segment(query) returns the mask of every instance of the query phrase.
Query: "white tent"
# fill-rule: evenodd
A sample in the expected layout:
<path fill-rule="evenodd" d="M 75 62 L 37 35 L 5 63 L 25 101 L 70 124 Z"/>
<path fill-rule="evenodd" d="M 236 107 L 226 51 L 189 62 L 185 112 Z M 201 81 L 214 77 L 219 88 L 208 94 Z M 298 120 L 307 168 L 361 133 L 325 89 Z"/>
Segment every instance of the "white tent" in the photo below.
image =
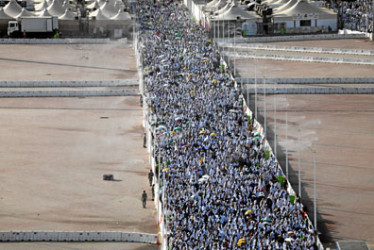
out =
<path fill-rule="evenodd" d="M 34 7 L 35 11 L 41 11 L 47 8 L 48 6 L 47 2 L 44 0 L 43 1 L 37 4 L 36 3 Z"/>
<path fill-rule="evenodd" d="M 125 12 L 121 10 L 119 10 L 117 14 L 118 15 L 116 15 L 110 19 L 114 20 L 131 20 L 131 17 L 129 13 L 127 12 Z"/>
<path fill-rule="evenodd" d="M 100 7 L 100 8 L 103 14 L 109 18 L 111 18 L 115 16 L 118 12 L 119 8 L 114 6 L 113 2 L 108 2 L 110 1 L 106 2 Z"/>
<path fill-rule="evenodd" d="M 276 13 L 283 11 L 286 11 L 293 7 L 298 1 L 299 0 L 291 0 L 287 1 L 284 5 L 282 5 L 276 8 L 274 8 L 273 12 Z"/>
<path fill-rule="evenodd" d="M 95 10 L 99 8 L 100 8 L 100 6 L 98 2 L 96 1 L 92 1 L 94 2 L 88 3 L 86 4 L 86 8 L 91 10 Z"/>
<path fill-rule="evenodd" d="M 217 11 L 217 10 L 222 8 L 223 7 L 227 4 L 227 1 L 225 0 L 214 0 L 210 2 L 204 7 L 204 11 Z"/>
<path fill-rule="evenodd" d="M 30 16 L 34 16 L 35 15 L 24 8 L 22 8 L 21 12 L 15 17 L 17 18 Z"/>
<path fill-rule="evenodd" d="M 253 14 L 247 11 L 242 9 L 234 4 L 230 4 L 230 7 L 223 12 L 216 16 L 211 17 L 210 21 L 215 21 L 215 25 L 218 25 L 220 32 L 225 32 L 225 38 L 229 32 L 228 36 L 232 36 L 235 31 L 236 33 L 236 27 L 241 27 L 241 31 L 247 33 L 245 34 L 252 35 L 257 34 L 258 27 L 257 23 L 261 21 L 261 17 L 256 14 Z M 221 36 L 221 34 L 218 35 Z"/>
<path fill-rule="evenodd" d="M 90 13 L 89 16 L 95 19 L 96 20 L 109 20 L 109 18 L 103 14 L 101 9 L 97 9 L 97 10 Z"/>
<path fill-rule="evenodd" d="M 14 18 L 5 13 L 4 8 L 2 7 L 0 7 L 0 19 L 3 20 L 7 20 L 12 19 Z"/>
<path fill-rule="evenodd" d="M 47 9 L 43 9 L 42 11 L 38 12 L 36 12 L 37 17 L 38 16 L 43 16 L 41 17 L 46 16 L 51 16 L 51 14 L 49 13 Z"/>
<path fill-rule="evenodd" d="M 15 18 L 22 12 L 22 7 L 15 1 L 17 0 L 10 0 L 8 4 L 4 7 L 4 12 L 8 15 Z"/>
<path fill-rule="evenodd" d="M 58 19 L 61 20 L 75 20 L 75 19 L 77 15 L 73 12 L 68 9 L 66 9 L 64 14 L 59 17 Z"/>
<path fill-rule="evenodd" d="M 242 9 L 236 5 L 234 4 L 232 4 L 226 11 L 222 12 L 217 16 L 216 17 L 217 19 L 228 20 L 237 20 L 238 18 L 241 20 L 258 19 L 259 17 L 259 16 L 251 14 L 251 13 Z"/>
<path fill-rule="evenodd" d="M 289 2 L 291 0 L 267 0 L 262 3 L 264 3 L 268 5 L 269 7 L 276 8 L 282 6 L 283 6 Z"/>
<path fill-rule="evenodd" d="M 214 16 L 218 16 L 222 14 L 223 13 L 228 12 L 226 11 L 230 10 L 231 7 L 235 5 L 233 2 L 227 2 L 225 6 L 224 4 L 224 6 L 213 13 Z"/>
<path fill-rule="evenodd" d="M 278 12 L 278 10 L 273 16 L 275 25 L 280 23 L 284 25 L 286 29 L 291 30 L 291 32 L 305 32 L 321 30 L 326 30 L 337 31 L 337 14 L 327 9 L 312 5 L 307 2 L 307 0 L 299 0 L 292 7 L 286 10 Z"/>
<path fill-rule="evenodd" d="M 100 7 L 106 3 L 107 2 L 109 2 L 109 0 L 97 0 L 97 4 L 98 3 Z"/>
<path fill-rule="evenodd" d="M 64 14 L 66 9 L 66 8 L 63 7 L 61 2 L 58 0 L 53 0 L 51 4 L 49 5 L 47 9 L 49 13 L 53 16 L 57 16 L 58 17 Z"/>

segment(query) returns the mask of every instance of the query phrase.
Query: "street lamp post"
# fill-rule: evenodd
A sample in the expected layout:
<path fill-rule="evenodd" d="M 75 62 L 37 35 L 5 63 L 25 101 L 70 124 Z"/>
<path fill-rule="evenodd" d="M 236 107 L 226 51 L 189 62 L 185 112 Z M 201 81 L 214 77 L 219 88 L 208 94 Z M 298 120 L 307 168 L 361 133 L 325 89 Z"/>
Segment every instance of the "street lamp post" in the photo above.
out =
<path fill-rule="evenodd" d="M 236 21 L 235 19 L 234 34 L 234 76 L 236 76 Z"/>
<path fill-rule="evenodd" d="M 257 65 L 256 58 L 254 58 L 255 62 L 255 119 L 257 119 Z"/>
<path fill-rule="evenodd" d="M 264 77 L 263 81 L 264 95 L 264 131 L 263 129 L 264 133 L 264 137 L 266 137 L 267 124 L 265 123 L 267 123 L 266 110 L 266 93 L 265 80 L 266 80 Z"/>
<path fill-rule="evenodd" d="M 276 94 L 276 84 L 274 84 L 274 141 L 273 139 L 274 143 L 274 154 L 276 158 L 277 156 L 277 111 Z"/>
<path fill-rule="evenodd" d="M 298 144 L 297 142 L 298 148 L 298 193 L 300 198 L 302 197 L 301 186 L 301 167 L 300 150 L 300 128 L 298 131 Z"/>
<path fill-rule="evenodd" d="M 313 155 L 313 160 L 314 176 L 314 210 L 313 208 L 314 212 L 314 224 L 315 230 L 317 233 L 317 200 L 316 183 L 316 168 L 315 155 L 315 151 L 312 151 Z"/>
<path fill-rule="evenodd" d="M 286 175 L 288 179 L 289 174 L 288 173 L 289 171 L 288 166 L 289 168 L 288 163 L 288 114 L 286 111 L 285 115 L 286 135 Z"/>

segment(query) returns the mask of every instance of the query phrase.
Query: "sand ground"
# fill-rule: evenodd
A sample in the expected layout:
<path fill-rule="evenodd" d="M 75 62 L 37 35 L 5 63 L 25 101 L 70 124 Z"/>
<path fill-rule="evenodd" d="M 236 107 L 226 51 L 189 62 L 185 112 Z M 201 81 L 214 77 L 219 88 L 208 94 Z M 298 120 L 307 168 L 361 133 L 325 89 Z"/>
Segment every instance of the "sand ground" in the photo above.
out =
<path fill-rule="evenodd" d="M 0 213 L 1 217 L 0 230 L 39 230 L 72 231 L 76 230 L 99 231 L 133 231 L 157 233 L 154 207 L 150 201 L 147 209 L 142 209 L 140 198 L 142 191 L 146 189 L 151 199 L 147 176 L 149 169 L 147 152 L 143 147 L 142 111 L 137 97 L 100 97 L 96 98 L 44 98 L 0 99 L 1 128 L 0 135 L 3 142 L 0 146 L 1 157 L 0 170 Z M 103 174 L 113 174 L 116 181 L 102 181 Z"/>
<path fill-rule="evenodd" d="M 86 98 L 0 98 L 1 127 L 0 132 L 0 155 L 2 159 L 0 166 L 0 231 L 21 230 L 67 230 L 132 231 L 154 233 L 158 232 L 154 206 L 151 200 L 151 191 L 148 184 L 147 174 L 149 170 L 148 154 L 143 147 L 142 111 L 137 97 L 94 97 Z M 0 74 L 0 80 L 97 80 L 138 79 L 134 53 L 131 47 L 115 44 L 87 45 L 74 44 L 70 45 L 0 45 L 0 65 L 5 69 Z M 8 243 L 0 245 L 0 249 L 155 249 L 158 247 L 145 244 L 117 243 Z M 149 198 L 146 210 L 141 207 L 140 196 L 143 190 L 147 191 Z M 103 174 L 113 174 L 116 181 L 108 182 L 102 180 Z"/>
<path fill-rule="evenodd" d="M 373 211 L 374 203 L 374 168 L 372 163 L 374 159 L 374 109 L 371 105 L 374 101 L 374 95 L 276 95 L 277 109 L 277 124 L 278 158 L 286 169 L 285 151 L 287 146 L 289 161 L 289 177 L 297 193 L 298 187 L 298 149 L 300 149 L 302 194 L 303 203 L 306 204 L 313 221 L 313 205 L 314 193 L 313 184 L 314 178 L 313 151 L 315 151 L 318 220 L 317 225 L 322 234 L 321 238 L 326 242 L 349 239 L 367 240 L 369 244 L 374 244 L 374 215 Z M 274 114 L 274 96 L 268 96 L 266 100 L 268 135 L 270 146 L 274 145 L 273 137 L 275 129 Z M 263 96 L 258 96 L 260 115 L 263 116 L 264 112 Z M 300 143 L 298 143 L 298 136 L 300 128 Z M 288 123 L 286 133 L 286 118 Z"/>
<path fill-rule="evenodd" d="M 374 172 L 373 162 L 374 140 L 374 95 L 276 95 L 277 109 L 277 134 L 278 146 L 277 151 L 279 159 L 285 168 L 285 153 L 287 144 L 289 160 L 289 177 L 296 191 L 298 190 L 298 149 L 301 148 L 301 172 L 302 194 L 303 203 L 307 205 L 309 213 L 313 221 L 313 158 L 312 151 L 315 151 L 315 159 L 317 168 L 317 192 L 318 230 L 322 233 L 321 238 L 323 242 L 331 242 L 348 239 L 366 240 L 370 246 L 374 248 L 374 215 L 373 211 L 374 203 L 374 184 L 373 180 Z M 256 60 L 257 65 L 257 77 L 271 78 L 326 77 L 374 77 L 374 71 L 372 66 L 293 62 L 269 60 Z M 367 40 L 355 40 L 286 42 L 277 44 L 296 46 L 325 47 L 361 49 L 374 49 L 374 43 Z M 272 147 L 275 128 L 274 115 L 274 96 L 268 95 L 266 101 L 268 133 L 267 137 Z M 238 60 L 239 76 L 254 77 L 254 60 Z M 258 94 L 258 105 L 260 120 L 263 124 L 264 107 L 263 94 Z M 288 138 L 286 144 L 286 112 L 287 116 Z M 254 110 L 254 96 L 250 96 L 252 109 Z M 301 144 L 296 140 L 300 129 Z"/>
<path fill-rule="evenodd" d="M 149 190 L 147 183 L 148 156 L 142 145 L 141 111 L 136 97 L 106 97 L 102 98 L 48 98 L 26 99 L 0 99 L 1 127 L 1 156 L 0 211 L 1 219 L 0 230 L 35 230 L 39 229 L 74 230 L 136 230 L 150 232 L 157 232 L 153 206 L 142 210 L 138 194 L 144 189 Z M 297 185 L 294 172 L 297 167 L 297 148 L 301 148 L 302 188 L 303 199 L 312 212 L 310 201 L 313 197 L 312 180 L 312 158 L 309 147 L 316 151 L 319 228 L 325 241 L 333 241 L 343 239 L 365 239 L 374 244 L 373 184 L 372 177 L 374 116 L 372 108 L 374 95 L 308 95 L 278 96 L 278 136 L 280 161 L 285 148 L 285 113 L 288 113 L 289 131 L 288 143 L 290 162 L 290 180 Z M 1 80 L 95 80 L 137 78 L 135 62 L 131 49 L 121 55 L 122 47 L 100 55 L 102 48 L 80 49 L 90 45 L 71 45 L 61 49 L 57 46 L 1 45 L 0 50 L 0 64 L 7 66 L 8 70 L 1 73 Z M 349 65 L 257 60 L 257 77 L 374 77 L 373 67 Z M 366 40 L 293 42 L 289 45 L 319 47 L 325 46 L 355 48 L 371 49 L 371 45 Z M 241 76 L 254 77 L 253 65 L 250 60 L 243 60 L 238 67 Z M 270 112 L 273 101 L 269 95 L 267 103 L 268 109 L 269 141 L 274 121 Z M 118 182 L 104 182 L 101 178 L 103 173 L 113 173 Z M 298 146 L 295 133 L 301 127 L 303 147 Z M 18 244 L 16 249 L 31 249 Z M 7 53 L 11 48 L 12 56 Z M 81 244 L 80 249 L 87 245 Z"/>
<path fill-rule="evenodd" d="M 374 77 L 374 66 L 366 65 L 344 64 L 324 63 L 300 62 L 279 60 L 249 59 L 237 59 L 236 61 L 238 76 L 245 78 L 245 77 L 254 78 L 256 73 L 258 78 L 289 78 L 338 77 L 346 77 L 350 78 L 355 77 Z M 291 46 L 316 47 L 322 47 L 348 49 L 357 49 L 374 50 L 374 43 L 366 39 L 348 39 L 346 40 L 300 41 L 288 42 L 266 43 L 269 44 Z M 288 52 L 274 51 L 272 53 L 280 55 Z M 299 53 L 300 55 L 311 56 L 311 53 Z M 318 57 L 319 53 L 314 53 L 313 55 Z"/>
<path fill-rule="evenodd" d="M 0 81 L 9 80 L 23 80 L 101 80 L 124 79 L 137 79 L 137 71 L 134 52 L 127 44 L 110 43 L 108 44 L 55 44 L 51 45 L 45 44 L 13 45 L 0 45 L 0 67 L 7 70 L 1 70 L 0 77 Z"/>

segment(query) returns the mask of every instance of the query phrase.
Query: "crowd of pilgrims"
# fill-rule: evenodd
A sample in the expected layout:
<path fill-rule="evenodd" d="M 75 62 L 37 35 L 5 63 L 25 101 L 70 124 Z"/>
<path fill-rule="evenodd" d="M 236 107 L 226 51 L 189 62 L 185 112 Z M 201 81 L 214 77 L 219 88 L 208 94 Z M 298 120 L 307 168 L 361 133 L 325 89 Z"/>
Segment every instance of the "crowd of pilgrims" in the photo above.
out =
<path fill-rule="evenodd" d="M 373 17 L 373 0 L 365 0 L 347 1 L 343 1 L 331 0 L 331 6 L 337 13 L 339 8 L 342 16 L 343 26 L 344 28 L 364 32 L 369 32 L 369 33 L 373 31 L 372 23 Z"/>
<path fill-rule="evenodd" d="M 155 175 L 161 190 L 160 200 L 163 204 L 167 231 L 167 242 L 169 249 L 316 249 L 316 234 L 301 203 L 287 192 L 287 181 L 272 153 L 264 147 L 264 138 L 253 126 L 253 117 L 246 115 L 243 111 L 243 103 L 240 92 L 210 38 L 207 30 L 195 24 L 181 2 L 138 0 L 136 9 L 139 46 L 143 68 L 145 91 L 144 105 L 148 107 L 147 121 L 151 127 L 153 153 L 157 166 Z"/>

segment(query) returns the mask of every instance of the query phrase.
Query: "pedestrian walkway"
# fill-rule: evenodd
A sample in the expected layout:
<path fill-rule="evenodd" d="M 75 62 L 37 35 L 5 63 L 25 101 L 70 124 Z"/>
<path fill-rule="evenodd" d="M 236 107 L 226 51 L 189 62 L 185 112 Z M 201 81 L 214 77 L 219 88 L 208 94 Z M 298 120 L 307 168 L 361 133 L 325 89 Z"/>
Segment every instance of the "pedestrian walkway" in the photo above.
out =
<path fill-rule="evenodd" d="M 161 191 L 159 199 L 162 204 L 167 233 L 165 238 L 167 246 L 171 249 L 306 249 L 316 249 L 318 237 L 302 205 L 296 197 L 288 192 L 288 182 L 260 132 L 255 130 L 253 117 L 246 115 L 243 111 L 245 107 L 239 90 L 219 52 L 209 38 L 207 30 L 195 24 L 180 2 L 138 0 L 137 15 L 140 19 L 139 44 L 144 71 L 145 100 L 147 122 L 151 128 L 150 142 L 156 165 L 155 177 Z"/>

